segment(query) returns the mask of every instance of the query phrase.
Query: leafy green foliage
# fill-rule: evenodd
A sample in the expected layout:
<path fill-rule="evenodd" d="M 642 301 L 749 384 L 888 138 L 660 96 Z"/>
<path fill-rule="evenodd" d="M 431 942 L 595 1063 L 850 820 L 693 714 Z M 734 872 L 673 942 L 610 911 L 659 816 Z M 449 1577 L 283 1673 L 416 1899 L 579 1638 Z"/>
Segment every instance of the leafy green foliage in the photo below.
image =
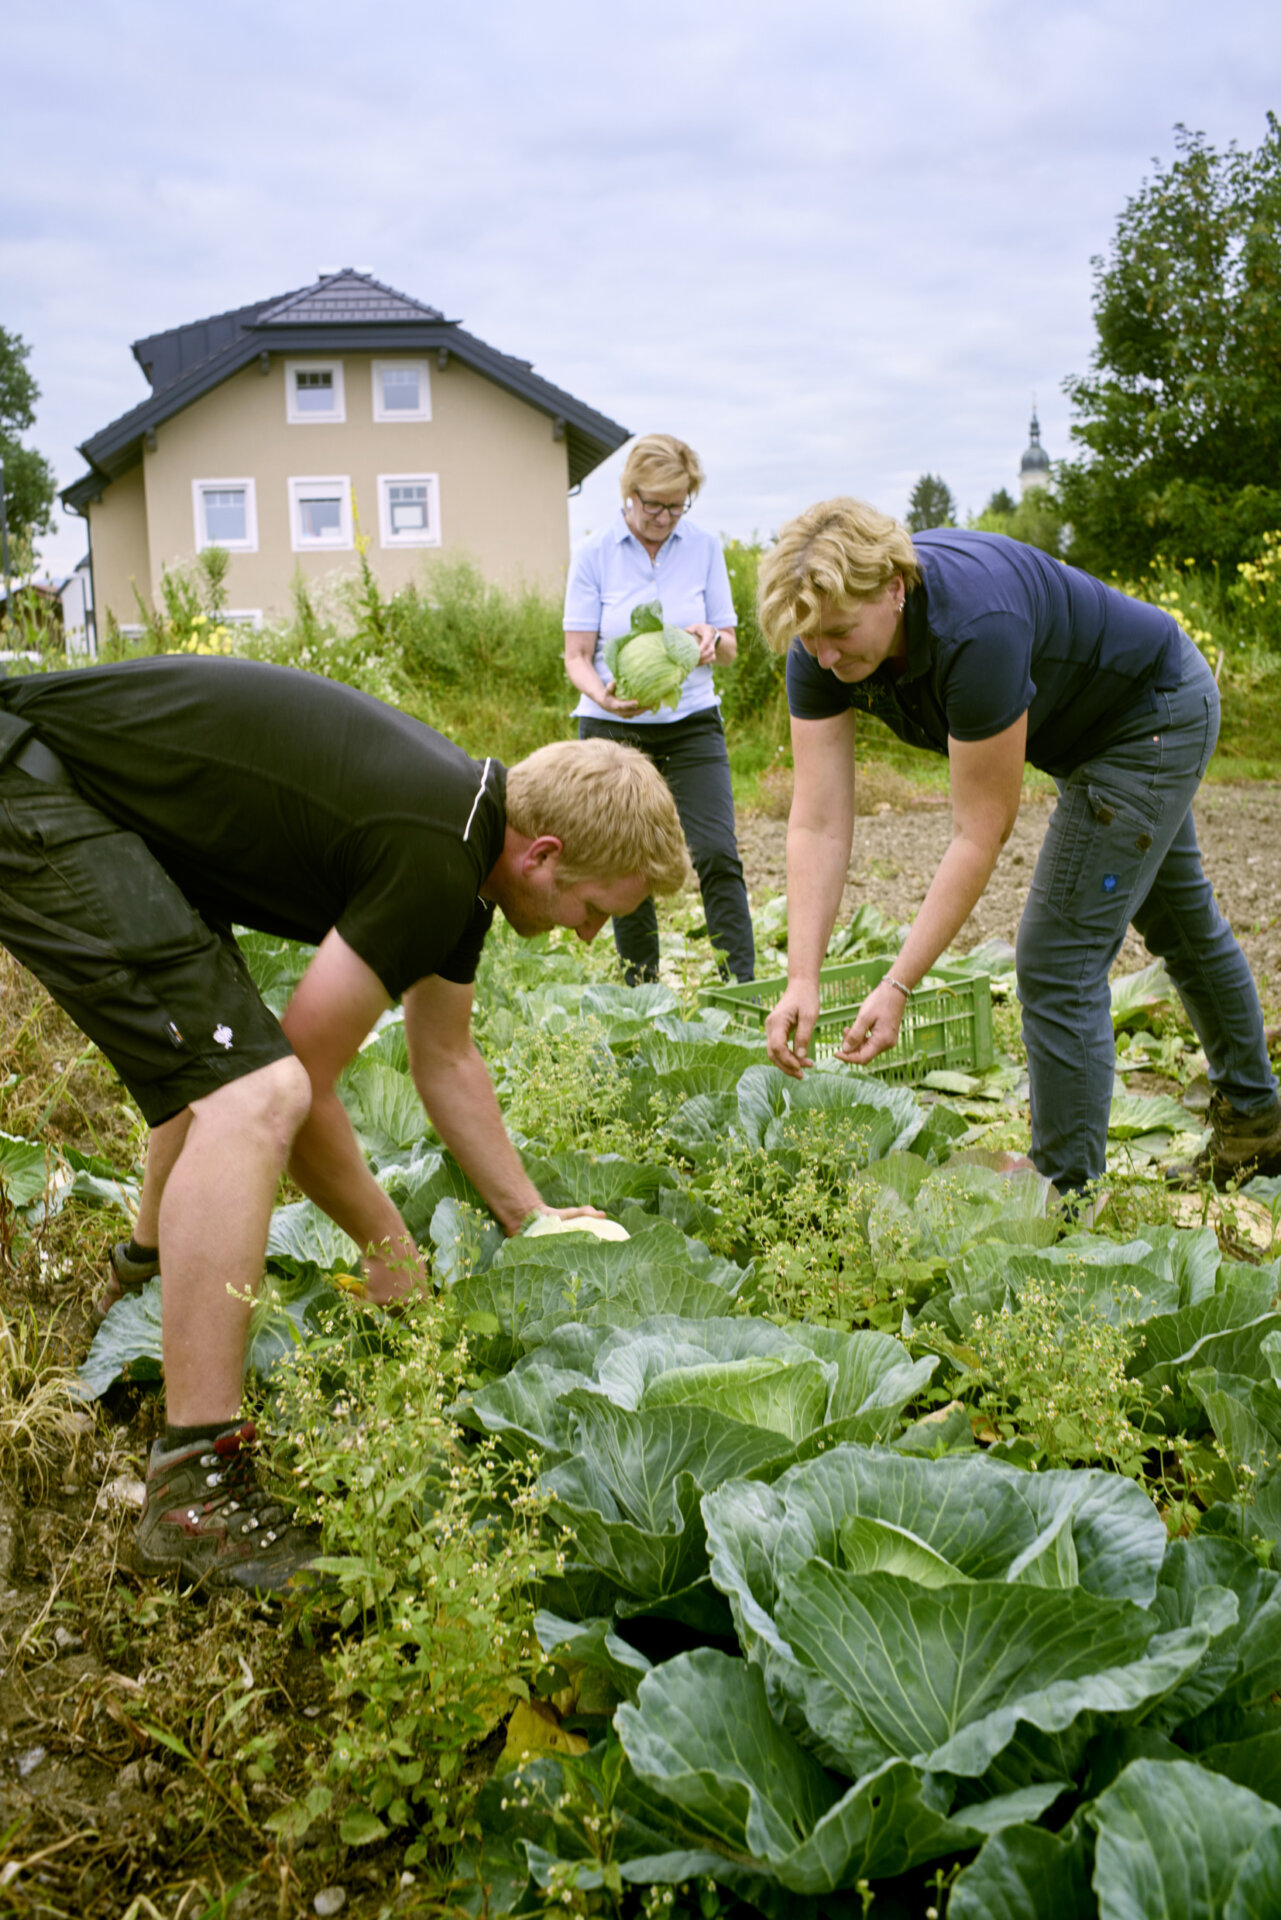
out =
<path fill-rule="evenodd" d="M 1072 1232 L 1045 1181 L 977 1145 L 1021 1124 L 1023 1089 L 1012 1063 L 911 1091 L 838 1067 L 794 1086 L 765 1065 L 759 1039 L 663 987 L 626 990 L 560 944 L 493 940 L 485 960 L 481 1038 L 527 1166 L 550 1201 L 604 1205 L 630 1238 L 503 1236 L 427 1125 L 413 1095 L 400 1016 L 382 1021 L 340 1087 L 368 1158 L 428 1256 L 439 1293 L 393 1323 L 341 1292 L 359 1251 L 306 1201 L 277 1209 L 250 1355 L 279 1464 L 323 1530 L 331 1587 L 302 1625 L 319 1643 L 337 1715 L 307 1765 L 260 1815 L 284 1850 L 322 1830 L 346 1848 L 387 1848 L 480 1901 L 591 1912 L 816 1914 L 820 1899 L 857 1913 L 890 1889 L 915 1912 L 951 1896 L 957 1914 L 1096 1913 L 1105 1897 L 1101 1820 L 1122 1836 L 1105 1898 L 1121 1902 L 1130 1822 L 1159 1821 L 1177 1769 L 1281 1806 L 1281 1575 L 1281 1328 L 1277 1268 L 1225 1259 L 1214 1231 L 1134 1216 L 1124 1236 Z M 17 1135 L 1 1145 L 0 1242 L 83 1202 L 123 1205 L 124 1177 L 108 1159 L 78 1164 Z M 153 1289 L 109 1314 L 87 1377 L 155 1377 L 160 1337 Z M 1151 981 L 1122 1057 L 1175 1079 L 1185 1063 L 1175 1007 Z M 245 948 L 271 993 L 284 996 L 305 954 L 251 938 Z M 1132 1151 L 1175 1113 L 1118 1100 L 1114 1151 Z M 156 1739 L 175 1764 L 214 1771 L 187 1721 L 158 1715 Z M 1240 1901 L 1271 1898 L 1266 1846 L 1240 1883 Z M 846 944 L 883 936 L 864 920 Z"/>
<path fill-rule="evenodd" d="M 468 1364 L 465 1343 L 445 1346 L 440 1308 L 424 1301 L 398 1322 L 381 1322 L 372 1344 L 338 1307 L 277 1377 L 273 1414 L 288 1436 L 282 1449 L 308 1513 L 320 1523 L 325 1551 L 317 1566 L 337 1586 L 341 1624 L 361 1630 L 337 1643 L 325 1662 L 340 1716 L 326 1775 L 336 1800 L 320 1797 L 287 1812 L 294 1833 L 332 1805 L 346 1803 L 341 1836 L 351 1844 L 365 1844 L 396 1828 L 419 1828 L 407 1858 L 424 1858 L 430 1841 L 451 1844 L 473 1829 L 469 1811 L 479 1783 L 464 1770 L 465 1756 L 527 1692 L 539 1658 L 532 1632 L 531 1581 L 556 1563 L 538 1539 L 540 1505 L 519 1466 L 498 1460 L 492 1445 L 466 1445 L 444 1408 Z M 362 1345 L 373 1364 L 352 1365 Z M 334 1603 L 324 1594 L 317 1604 L 322 1616 Z"/>
<path fill-rule="evenodd" d="M 911 492 L 905 523 L 911 532 L 920 532 L 930 528 L 955 526 L 957 510 L 955 499 L 950 489 L 941 478 L 926 472 L 919 477 Z"/>
<path fill-rule="evenodd" d="M 605 647 L 606 669 L 613 679 L 618 697 L 637 701 L 642 708 L 677 707 L 683 682 L 698 663 L 699 645 L 692 635 L 664 623 L 660 603 L 652 602 L 633 609 L 629 632 L 608 641 Z"/>
<path fill-rule="evenodd" d="M 26 364 L 32 349 L 19 335 L 0 327 L 0 465 L 3 469 L 4 500 L 10 541 L 26 544 L 50 530 L 55 484 L 52 467 L 42 455 L 23 445 L 20 436 L 32 427 L 40 391 Z"/>
<path fill-rule="evenodd" d="M 1002 496 L 995 494 L 982 513 L 969 519 L 966 524 L 975 530 L 1006 535 L 1061 558 L 1066 544 L 1067 530 L 1063 508 L 1056 493 L 1047 487 L 1033 487 L 1017 504 L 1004 493 L 1005 504 L 998 506 L 993 503 Z"/>
<path fill-rule="evenodd" d="M 1273 114 L 1257 149 L 1216 151 L 1202 134 L 1176 128 L 1177 155 L 1130 199 L 1120 217 L 1108 259 L 1095 261 L 1095 320 L 1098 337 L 1091 371 L 1066 383 L 1077 416 L 1072 432 L 1086 454 L 1060 470 L 1061 503 L 1073 529 L 1073 558 L 1094 570 L 1134 577 L 1163 553 L 1225 569 L 1254 554 L 1264 533 L 1281 525 L 1281 495 L 1276 480 L 1281 446 L 1281 130 Z"/>
<path fill-rule="evenodd" d="M 1281 1812 L 1247 1790 L 1182 1761 L 1136 1760 L 1086 1813 L 1098 1836 L 1094 1885 L 1104 1911 L 1120 1920 L 1152 1920 L 1152 1916 L 1222 1913 L 1226 1920 L 1253 1920 L 1275 1910 L 1281 1898 Z"/>

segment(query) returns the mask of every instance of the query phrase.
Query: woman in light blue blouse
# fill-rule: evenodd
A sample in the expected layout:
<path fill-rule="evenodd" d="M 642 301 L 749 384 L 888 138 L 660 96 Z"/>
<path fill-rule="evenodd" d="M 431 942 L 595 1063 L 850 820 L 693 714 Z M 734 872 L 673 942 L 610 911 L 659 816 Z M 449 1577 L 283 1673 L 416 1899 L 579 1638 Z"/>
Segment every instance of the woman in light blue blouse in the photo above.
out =
<path fill-rule="evenodd" d="M 729 764 L 713 678 L 713 666 L 737 657 L 736 617 L 720 542 L 687 518 L 705 474 L 695 452 L 673 436 L 653 433 L 635 441 L 623 470 L 621 514 L 581 548 L 570 569 L 564 613 L 566 671 L 581 697 L 575 712 L 581 737 L 605 736 L 637 747 L 655 762 L 673 792 L 702 892 L 709 936 L 728 973 L 740 981 L 754 978 L 754 947 L 749 909 L 736 842 Z M 628 631 L 634 607 L 659 600 L 666 625 L 684 627 L 699 640 L 700 662 L 686 679 L 677 708 L 651 710 L 617 696 L 604 664 L 604 642 Z M 616 945 L 629 983 L 657 978 L 659 949 L 654 903 L 648 898 L 636 911 L 613 922 Z"/>

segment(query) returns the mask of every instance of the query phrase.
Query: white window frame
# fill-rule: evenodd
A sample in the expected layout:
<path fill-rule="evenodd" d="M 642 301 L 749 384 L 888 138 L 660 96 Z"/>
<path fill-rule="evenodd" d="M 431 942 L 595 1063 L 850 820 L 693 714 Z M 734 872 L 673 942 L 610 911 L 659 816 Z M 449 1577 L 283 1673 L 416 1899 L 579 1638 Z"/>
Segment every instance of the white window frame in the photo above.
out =
<path fill-rule="evenodd" d="M 289 424 L 318 425 L 341 424 L 345 422 L 345 386 L 342 360 L 307 359 L 303 360 L 287 360 L 285 364 L 285 377 L 287 420 Z M 297 405 L 295 375 L 301 372 L 310 373 L 329 373 L 332 377 L 333 409 L 328 412 L 301 411 Z"/>
<path fill-rule="evenodd" d="M 210 546 L 220 546 L 231 552 L 258 552 L 258 531 L 255 481 L 251 478 L 206 478 L 193 480 L 193 514 L 195 538 L 195 550 L 199 552 Z M 225 491 L 243 489 L 245 493 L 245 537 L 240 540 L 216 540 L 208 536 L 204 508 L 204 496 L 207 491 Z"/>
<path fill-rule="evenodd" d="M 288 479 L 289 513 L 292 551 L 299 552 L 350 551 L 354 545 L 351 505 L 351 483 L 349 475 L 327 476 L 293 476 Z M 340 502 L 340 528 L 337 536 L 328 538 L 303 537 L 301 526 L 301 506 L 305 491 L 321 489 L 337 491 Z"/>
<path fill-rule="evenodd" d="M 381 474 L 377 476 L 380 536 L 380 544 L 385 549 L 437 547 L 441 546 L 439 475 L 418 473 L 414 474 Z M 423 532 L 397 533 L 392 530 L 389 491 L 391 485 L 426 485 L 427 492 L 428 526 Z"/>
<path fill-rule="evenodd" d="M 376 359 L 371 362 L 372 416 L 375 423 L 428 422 L 432 419 L 430 373 L 429 362 L 425 359 L 402 357 L 394 359 Z M 386 370 L 401 370 L 407 367 L 414 367 L 419 375 L 419 407 L 415 410 L 387 409 L 384 404 L 382 376 Z"/>

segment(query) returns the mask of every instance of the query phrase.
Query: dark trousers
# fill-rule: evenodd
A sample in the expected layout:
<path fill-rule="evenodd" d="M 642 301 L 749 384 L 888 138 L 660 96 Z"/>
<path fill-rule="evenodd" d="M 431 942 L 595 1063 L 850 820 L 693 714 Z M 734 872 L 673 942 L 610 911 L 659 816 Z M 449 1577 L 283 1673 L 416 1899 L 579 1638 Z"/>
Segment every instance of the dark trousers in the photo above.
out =
<path fill-rule="evenodd" d="M 66 776 L 30 775 L 15 764 L 0 767 L 0 943 L 35 975 L 86 1036 L 100 1046 L 152 1127 L 225 1084 L 291 1053 L 279 1023 L 263 1003 L 229 928 L 205 921 L 140 838 L 81 795 Z"/>
<path fill-rule="evenodd" d="M 1032 1160 L 1064 1192 L 1103 1177 L 1114 1076 L 1114 1043 L 1108 975 L 1129 923 L 1134 925 L 1152 953 L 1164 959 L 1208 1059 L 1210 1081 L 1243 1115 L 1266 1113 L 1277 1099 L 1258 996 L 1246 958 L 1218 907 L 1198 849 L 1190 805 L 1216 744 L 1219 725 L 1219 691 L 1201 654 L 1185 636 L 1181 685 L 1156 696 L 1153 710 L 1137 712 L 1126 730 L 1059 782 L 1060 795 L 1037 862 L 1018 936 L 1018 985 L 1030 1079 Z"/>
<path fill-rule="evenodd" d="M 635 725 L 585 718 L 579 720 L 579 738 L 607 737 L 642 750 L 657 767 L 671 789 L 700 886 L 711 943 L 732 977 L 743 982 L 754 978 L 754 942 L 741 862 L 738 855 L 729 762 L 719 711 L 713 708 L 668 724 Z M 615 942 L 629 981 L 657 977 L 659 946 L 655 907 L 651 897 L 631 914 L 613 920 Z"/>

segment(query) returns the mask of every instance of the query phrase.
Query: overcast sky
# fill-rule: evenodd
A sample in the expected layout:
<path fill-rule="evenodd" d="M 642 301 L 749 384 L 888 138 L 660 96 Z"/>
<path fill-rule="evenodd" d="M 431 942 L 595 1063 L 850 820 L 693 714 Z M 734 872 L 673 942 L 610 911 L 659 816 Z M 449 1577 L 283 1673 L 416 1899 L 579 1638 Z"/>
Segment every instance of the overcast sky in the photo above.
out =
<path fill-rule="evenodd" d="M 43 399 L 32 436 L 65 486 L 84 469 L 76 447 L 147 393 L 129 344 L 140 336 L 308 283 L 322 270 L 351 264 L 426 302 L 636 432 L 670 430 L 694 444 L 709 474 L 698 517 L 725 534 L 766 534 L 815 498 L 853 491 L 900 515 L 921 472 L 940 473 L 967 511 L 1016 480 L 1034 394 L 1051 457 L 1069 451 L 1065 376 L 1085 371 L 1091 350 L 1092 255 L 1108 250 L 1118 213 L 1153 164 L 1173 158 L 1176 121 L 1204 130 L 1215 144 L 1257 145 L 1281 96 L 1277 0 L 1032 0 L 687 0 L 684 5 L 412 0 L 225 0 L 215 9 L 151 0 L 47 0 L 39 7 L 9 2 L 1 44 L 5 165 L 0 170 L 0 324 L 26 338 Z M 618 454 L 570 502 L 574 537 L 600 525 L 617 505 Z M 84 552 L 84 524 L 62 511 L 43 557 L 56 573 Z"/>

